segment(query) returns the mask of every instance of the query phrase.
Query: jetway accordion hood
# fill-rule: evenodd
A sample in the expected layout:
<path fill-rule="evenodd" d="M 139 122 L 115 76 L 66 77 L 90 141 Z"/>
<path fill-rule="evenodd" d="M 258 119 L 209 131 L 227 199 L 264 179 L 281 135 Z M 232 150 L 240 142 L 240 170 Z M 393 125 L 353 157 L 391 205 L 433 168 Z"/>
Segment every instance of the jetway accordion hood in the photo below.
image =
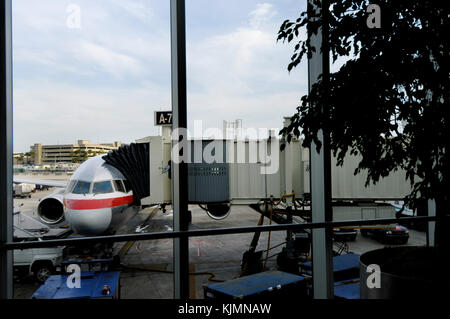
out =
<path fill-rule="evenodd" d="M 141 199 L 150 196 L 150 188 L 149 159 L 149 145 L 146 143 L 140 144 L 133 143 L 121 147 L 109 153 L 102 157 L 105 162 L 119 170 L 124 176 L 130 184 L 133 191 L 134 203 L 136 205 L 140 205 Z"/>

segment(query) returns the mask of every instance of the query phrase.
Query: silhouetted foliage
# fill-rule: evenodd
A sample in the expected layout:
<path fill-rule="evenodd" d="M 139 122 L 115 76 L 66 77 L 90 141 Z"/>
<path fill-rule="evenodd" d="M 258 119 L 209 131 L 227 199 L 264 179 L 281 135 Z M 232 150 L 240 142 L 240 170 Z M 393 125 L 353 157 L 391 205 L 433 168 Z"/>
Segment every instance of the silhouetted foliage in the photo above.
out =
<path fill-rule="evenodd" d="M 381 7 L 381 28 L 368 28 L 367 23 L 369 1 L 345 0 L 329 1 L 330 8 L 328 18 L 330 55 L 333 62 L 343 57 L 349 60 L 336 72 L 331 73 L 327 84 L 321 79 L 311 90 L 309 94 L 302 97 L 296 113 L 291 117 L 291 125 L 280 132 L 290 141 L 292 135 L 303 136 L 306 147 L 314 140 L 317 144 L 317 131 L 323 127 L 330 135 L 330 148 L 341 166 L 346 154 L 360 155 L 362 159 L 356 172 L 364 169 L 368 171 L 367 183 L 374 182 L 400 168 L 405 170 L 413 191 L 408 200 L 419 197 L 426 199 L 435 199 L 440 216 L 449 213 L 450 171 L 450 157 L 449 60 L 449 10 L 445 1 L 403 0 L 382 0 L 375 2 Z M 308 40 L 298 40 L 302 30 L 315 33 L 322 22 L 322 17 L 311 13 L 309 21 L 307 12 L 302 12 L 296 21 L 285 20 L 279 31 L 277 39 L 289 42 L 298 41 L 288 68 L 289 72 L 317 48 L 311 48 Z"/>

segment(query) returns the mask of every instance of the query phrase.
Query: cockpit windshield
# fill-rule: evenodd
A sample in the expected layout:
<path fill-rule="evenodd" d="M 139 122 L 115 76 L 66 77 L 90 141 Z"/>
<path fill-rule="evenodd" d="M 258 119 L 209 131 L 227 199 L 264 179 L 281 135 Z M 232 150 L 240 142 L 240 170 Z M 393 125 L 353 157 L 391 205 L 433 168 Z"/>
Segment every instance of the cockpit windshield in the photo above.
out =
<path fill-rule="evenodd" d="M 113 181 L 116 191 L 124 193 L 126 193 L 125 188 L 122 181 L 120 180 L 113 180 Z"/>
<path fill-rule="evenodd" d="M 66 193 L 71 193 L 74 187 L 77 182 L 76 180 L 71 180 L 68 185 L 66 189 Z"/>
<path fill-rule="evenodd" d="M 114 191 L 113 187 L 112 186 L 111 181 L 105 181 L 101 182 L 98 182 L 94 183 L 93 189 L 93 193 L 96 194 L 102 194 L 113 193 Z"/>
<path fill-rule="evenodd" d="M 90 191 L 91 182 L 80 181 L 78 181 L 72 191 L 73 194 L 88 194 Z"/>

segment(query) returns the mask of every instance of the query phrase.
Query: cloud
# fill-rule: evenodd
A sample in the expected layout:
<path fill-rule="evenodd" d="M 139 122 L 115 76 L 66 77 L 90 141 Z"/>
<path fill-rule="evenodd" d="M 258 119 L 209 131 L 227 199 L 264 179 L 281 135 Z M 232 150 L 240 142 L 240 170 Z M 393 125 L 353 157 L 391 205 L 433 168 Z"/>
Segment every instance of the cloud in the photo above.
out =
<path fill-rule="evenodd" d="M 86 42 L 82 42 L 79 47 L 73 49 L 79 52 L 76 56 L 77 59 L 84 59 L 84 63 L 102 68 L 104 72 L 109 73 L 115 77 L 119 77 L 128 74 L 134 75 L 141 73 L 142 67 L 138 60 L 128 55 L 122 54 L 97 44 Z"/>
<path fill-rule="evenodd" d="M 202 89 L 218 91 L 224 90 L 229 93 L 233 93 L 251 94 L 268 93 L 275 91 L 259 90 L 258 88 L 261 81 L 274 83 L 278 82 L 275 89 L 282 89 L 281 80 L 285 83 L 289 76 L 286 70 L 287 62 L 291 52 L 289 47 L 276 42 L 276 34 L 278 27 L 278 20 L 273 18 L 276 12 L 271 4 L 258 4 L 249 14 L 250 19 L 247 25 L 237 27 L 229 32 L 220 34 L 215 34 L 200 41 L 188 43 L 188 75 L 194 83 L 192 89 L 196 90 L 197 85 Z M 257 20 L 260 28 L 254 28 Z M 290 78 L 293 83 L 298 82 L 295 78 Z"/>
<path fill-rule="evenodd" d="M 52 66 L 55 64 L 55 60 L 58 54 L 52 50 L 43 49 L 36 52 L 32 52 L 29 50 L 18 47 L 14 52 L 14 62 L 19 63 L 23 63 L 40 64 L 48 66 Z"/>
<path fill-rule="evenodd" d="M 137 138 L 158 134 L 158 129 L 153 126 L 153 111 L 171 109 L 170 69 L 170 29 L 167 3 L 157 1 L 117 0 L 95 2 L 79 0 L 82 17 L 82 28 L 78 30 L 65 28 L 65 7 L 69 2 L 43 0 L 44 5 L 39 6 L 28 0 L 18 0 L 15 10 L 14 47 L 15 76 L 14 81 L 14 143 L 17 150 L 26 152 L 32 143 L 71 143 L 81 138 L 99 142 L 118 140 L 129 142 Z M 222 128 L 222 120 L 244 119 L 244 126 L 263 127 L 277 127 L 281 125 L 283 116 L 292 115 L 299 99 L 307 90 L 307 78 L 302 65 L 289 75 L 286 69 L 293 48 L 275 41 L 281 19 L 279 2 L 246 3 L 247 13 L 238 7 L 227 7 L 227 16 L 221 18 L 225 21 L 233 15 L 233 23 L 217 27 L 213 18 L 207 24 L 197 20 L 188 31 L 187 56 L 188 70 L 188 120 L 205 119 L 205 125 Z M 29 24 L 22 19 L 31 17 L 26 4 L 30 4 L 38 17 L 43 13 L 45 21 L 33 22 L 41 26 L 31 34 Z M 205 8 L 200 0 L 196 5 Z M 223 14 L 220 9 L 215 14 Z"/>
<path fill-rule="evenodd" d="M 290 91 L 271 94 L 266 95 L 263 99 L 258 96 L 245 96 L 225 95 L 215 96 L 212 101 L 208 95 L 191 94 L 188 99 L 188 104 L 195 107 L 190 107 L 189 112 L 189 120 L 191 127 L 194 120 L 203 120 L 204 128 L 209 127 L 213 127 L 222 128 L 223 120 L 229 121 L 233 121 L 237 119 L 242 119 L 244 128 L 281 128 L 284 116 L 288 116 L 293 114 L 297 105 L 298 95 L 298 91 Z M 213 112 L 214 116 L 207 116 Z"/>
<path fill-rule="evenodd" d="M 305 70 L 306 64 L 302 63 L 297 69 L 289 74 L 286 69 L 292 48 L 276 42 L 276 36 L 279 26 L 279 18 L 273 4 L 258 4 L 249 11 L 247 23 L 236 27 L 228 32 L 217 33 L 200 41 L 188 43 L 188 112 L 189 128 L 192 129 L 194 120 L 203 119 L 203 127 L 214 127 L 222 129 L 223 120 L 231 121 L 242 118 L 244 127 L 263 128 L 281 128 L 284 116 L 294 115 L 300 97 L 307 91 L 307 77 L 298 75 Z"/>
<path fill-rule="evenodd" d="M 13 27 L 13 32 L 17 27 L 27 29 L 31 32 L 44 32 L 56 28 L 62 28 L 65 26 L 66 6 L 62 1 L 55 2 L 46 0 L 40 1 L 31 1 L 17 0 L 12 1 Z"/>
<path fill-rule="evenodd" d="M 139 87 L 124 89 L 113 89 L 107 88 L 101 89 L 79 88 L 60 83 L 42 81 L 38 87 L 34 87 L 32 82 L 24 82 L 22 88 L 15 89 L 14 112 L 14 139 L 16 151 L 27 151 L 29 146 L 35 143 L 53 144 L 58 143 L 72 143 L 79 139 L 89 139 L 96 142 L 107 142 L 116 141 L 131 142 L 138 138 L 159 133 L 148 123 L 153 123 L 153 111 L 161 109 L 170 103 L 170 91 L 166 88 L 150 82 L 142 83 Z"/>
<path fill-rule="evenodd" d="M 262 3 L 258 4 L 257 4 L 256 8 L 252 11 L 249 14 L 249 23 L 251 27 L 256 28 L 260 28 L 263 24 L 268 22 L 269 21 L 276 15 L 276 11 L 271 3 Z"/>
<path fill-rule="evenodd" d="M 114 0 L 113 3 L 126 11 L 126 12 L 134 17 L 138 18 L 141 22 L 146 23 L 150 23 L 154 16 L 153 12 L 149 5 L 149 1 L 147 0 L 142 1 L 132 0 L 125 1 L 123 0 Z"/>

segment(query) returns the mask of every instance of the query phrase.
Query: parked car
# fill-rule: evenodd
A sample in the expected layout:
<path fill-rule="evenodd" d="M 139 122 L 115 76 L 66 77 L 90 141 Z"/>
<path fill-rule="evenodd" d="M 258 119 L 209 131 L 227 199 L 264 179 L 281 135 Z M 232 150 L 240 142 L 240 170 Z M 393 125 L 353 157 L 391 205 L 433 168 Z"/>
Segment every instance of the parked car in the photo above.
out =
<path fill-rule="evenodd" d="M 60 266 L 64 255 L 64 247 L 57 247 L 53 248 L 41 248 L 18 250 L 14 250 L 14 274 L 21 277 L 31 275 L 33 275 L 35 280 L 40 283 L 44 283 L 51 275 L 60 270 Z"/>
<path fill-rule="evenodd" d="M 381 226 L 370 228 L 365 228 L 361 229 L 361 235 L 364 237 L 370 237 L 378 241 L 383 244 L 396 244 L 403 245 L 407 243 L 409 238 L 409 231 L 406 227 L 398 225 L 392 225 L 390 226 Z"/>

